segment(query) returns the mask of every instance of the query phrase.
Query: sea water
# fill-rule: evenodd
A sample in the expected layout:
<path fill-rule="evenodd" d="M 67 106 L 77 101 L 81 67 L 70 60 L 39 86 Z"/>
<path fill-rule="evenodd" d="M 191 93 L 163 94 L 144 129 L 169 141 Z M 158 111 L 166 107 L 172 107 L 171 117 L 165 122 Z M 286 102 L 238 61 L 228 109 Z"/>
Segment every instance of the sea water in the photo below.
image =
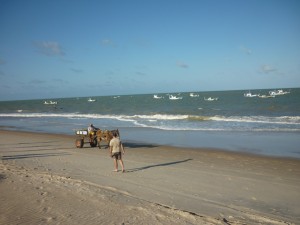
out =
<path fill-rule="evenodd" d="M 119 129 L 124 143 L 145 143 L 153 145 L 168 145 L 180 147 L 202 147 L 215 148 L 267 155 L 300 158 L 300 88 L 287 90 L 286 94 L 273 97 L 269 96 L 270 90 L 256 90 L 251 92 L 257 97 L 245 97 L 244 94 L 249 90 L 235 91 L 168 93 L 155 94 L 161 98 L 154 98 L 154 94 L 111 96 L 99 96 L 91 97 L 94 101 L 88 101 L 89 97 L 14 101 L 0 101 L 0 127 L 7 129 L 68 134 L 74 134 L 76 129 L 86 128 L 91 123 L 101 129 Z M 175 100 L 169 100 L 171 95 L 179 98 Z M 58 104 L 49 104 L 51 100 Z M 209 96 L 212 100 L 208 101 Z"/>

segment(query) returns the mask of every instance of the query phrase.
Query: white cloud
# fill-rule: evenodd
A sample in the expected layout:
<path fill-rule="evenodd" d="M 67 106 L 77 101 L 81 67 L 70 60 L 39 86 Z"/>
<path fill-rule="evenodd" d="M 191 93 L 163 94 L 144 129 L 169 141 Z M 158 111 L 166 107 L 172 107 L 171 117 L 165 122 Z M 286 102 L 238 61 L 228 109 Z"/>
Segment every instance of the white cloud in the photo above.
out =
<path fill-rule="evenodd" d="M 35 45 L 40 53 L 49 56 L 64 56 L 65 54 L 65 53 L 59 43 L 50 41 L 44 41 L 40 42 L 36 42 Z"/>
<path fill-rule="evenodd" d="M 188 68 L 189 67 L 186 63 L 179 61 L 177 62 L 177 66 L 178 66 L 182 68 Z"/>
<path fill-rule="evenodd" d="M 270 65 L 264 64 L 265 65 L 261 65 L 260 70 L 260 72 L 268 74 L 269 73 L 275 72 L 278 70 Z"/>
<path fill-rule="evenodd" d="M 240 46 L 240 50 L 246 54 L 251 55 L 252 54 L 252 50 L 244 46 Z"/>
<path fill-rule="evenodd" d="M 34 79 L 30 81 L 29 84 L 41 84 L 46 83 L 46 81 L 38 79 Z"/>
<path fill-rule="evenodd" d="M 112 40 L 110 39 L 103 39 L 102 41 L 101 39 L 101 44 L 105 46 L 115 47 L 116 46 Z"/>
<path fill-rule="evenodd" d="M 70 68 L 70 70 L 76 73 L 82 73 L 83 71 L 84 70 L 74 68 Z"/>
<path fill-rule="evenodd" d="M 146 76 L 146 73 L 138 71 L 137 70 L 136 75 L 142 76 Z"/>
<path fill-rule="evenodd" d="M 8 89 L 9 89 L 13 88 L 9 85 L 3 84 L 5 85 L 1 85 L 1 87 Z"/>
<path fill-rule="evenodd" d="M 52 83 L 53 82 L 57 84 L 68 84 L 69 82 L 65 80 L 57 78 L 53 78 L 55 79 L 52 79 Z"/>

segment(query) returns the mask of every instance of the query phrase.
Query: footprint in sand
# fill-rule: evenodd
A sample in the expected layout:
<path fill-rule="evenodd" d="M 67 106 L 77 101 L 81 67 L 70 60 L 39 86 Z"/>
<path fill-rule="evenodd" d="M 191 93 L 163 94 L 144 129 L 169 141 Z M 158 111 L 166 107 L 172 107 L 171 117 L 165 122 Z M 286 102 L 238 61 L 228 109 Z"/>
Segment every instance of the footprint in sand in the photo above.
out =
<path fill-rule="evenodd" d="M 39 204 L 44 204 L 45 203 L 45 199 L 40 199 L 42 200 L 39 199 L 35 201 Z"/>
<path fill-rule="evenodd" d="M 48 223 L 58 220 L 57 219 L 56 217 L 47 217 L 42 220 Z"/>
<path fill-rule="evenodd" d="M 51 209 L 51 207 L 44 207 L 43 210 L 44 213 L 48 213 Z"/>
<path fill-rule="evenodd" d="M 48 195 L 48 192 L 41 192 L 40 195 L 44 196 Z"/>

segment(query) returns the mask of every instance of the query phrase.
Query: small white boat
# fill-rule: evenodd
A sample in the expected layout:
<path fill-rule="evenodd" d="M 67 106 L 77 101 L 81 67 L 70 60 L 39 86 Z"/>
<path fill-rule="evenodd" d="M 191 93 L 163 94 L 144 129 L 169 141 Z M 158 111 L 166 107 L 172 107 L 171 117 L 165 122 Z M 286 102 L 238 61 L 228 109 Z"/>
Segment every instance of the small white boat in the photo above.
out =
<path fill-rule="evenodd" d="M 204 100 L 207 101 L 217 101 L 218 99 L 219 98 L 214 98 L 210 97 L 206 98 L 204 96 Z"/>
<path fill-rule="evenodd" d="M 172 100 L 177 100 L 182 99 L 182 97 L 178 97 L 173 95 L 169 95 L 169 99 Z"/>
<path fill-rule="evenodd" d="M 48 101 L 50 102 L 44 101 L 45 106 L 46 105 L 50 104 L 51 105 L 56 105 L 57 103 L 57 101 Z"/>
<path fill-rule="evenodd" d="M 192 93 L 190 93 L 190 97 L 199 97 L 199 95 Z"/>
<path fill-rule="evenodd" d="M 95 102 L 97 100 L 89 98 L 88 101 L 89 102 Z"/>
<path fill-rule="evenodd" d="M 291 92 L 284 91 L 281 89 L 277 90 L 271 91 L 268 93 L 272 96 L 283 95 L 288 94 Z"/>
<path fill-rule="evenodd" d="M 258 95 L 257 94 L 253 94 L 249 91 L 250 92 L 244 93 L 244 97 L 257 97 Z"/>
<path fill-rule="evenodd" d="M 258 95 L 259 98 L 274 98 L 276 96 L 272 95 Z"/>
<path fill-rule="evenodd" d="M 153 94 L 153 98 L 156 99 L 162 99 L 163 97 L 162 96 L 154 95 Z"/>

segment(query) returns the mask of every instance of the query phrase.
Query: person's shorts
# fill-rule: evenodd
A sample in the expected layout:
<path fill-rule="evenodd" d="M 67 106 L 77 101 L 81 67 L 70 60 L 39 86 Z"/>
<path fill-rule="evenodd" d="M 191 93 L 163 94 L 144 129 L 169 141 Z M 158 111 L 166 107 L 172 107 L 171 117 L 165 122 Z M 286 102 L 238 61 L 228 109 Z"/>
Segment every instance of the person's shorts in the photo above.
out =
<path fill-rule="evenodd" d="M 114 158 L 118 160 L 121 160 L 122 158 L 121 152 L 115 152 L 117 153 L 113 153 L 112 158 Z"/>

